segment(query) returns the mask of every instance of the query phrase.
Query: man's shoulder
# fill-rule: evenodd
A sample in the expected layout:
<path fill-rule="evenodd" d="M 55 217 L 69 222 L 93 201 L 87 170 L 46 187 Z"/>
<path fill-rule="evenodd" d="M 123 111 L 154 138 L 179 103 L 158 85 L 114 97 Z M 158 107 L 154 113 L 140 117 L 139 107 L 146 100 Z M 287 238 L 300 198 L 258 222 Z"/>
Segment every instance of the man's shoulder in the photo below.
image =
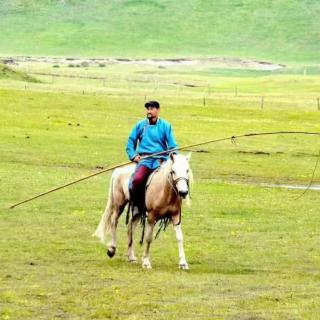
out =
<path fill-rule="evenodd" d="M 138 121 L 137 121 L 135 126 L 140 128 L 141 127 L 145 126 L 146 122 L 146 119 L 142 119 Z"/>
<path fill-rule="evenodd" d="M 159 118 L 159 124 L 165 127 L 170 127 L 171 125 L 168 121 L 161 118 Z"/>

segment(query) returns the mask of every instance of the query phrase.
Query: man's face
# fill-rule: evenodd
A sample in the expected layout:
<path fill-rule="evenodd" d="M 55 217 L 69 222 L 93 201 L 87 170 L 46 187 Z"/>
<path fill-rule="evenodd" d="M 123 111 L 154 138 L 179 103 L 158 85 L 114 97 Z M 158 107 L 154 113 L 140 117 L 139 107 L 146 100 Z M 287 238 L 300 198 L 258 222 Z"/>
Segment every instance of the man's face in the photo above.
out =
<path fill-rule="evenodd" d="M 155 120 L 157 119 L 160 111 L 161 110 L 154 107 L 148 107 L 146 110 L 146 114 L 148 119 Z"/>

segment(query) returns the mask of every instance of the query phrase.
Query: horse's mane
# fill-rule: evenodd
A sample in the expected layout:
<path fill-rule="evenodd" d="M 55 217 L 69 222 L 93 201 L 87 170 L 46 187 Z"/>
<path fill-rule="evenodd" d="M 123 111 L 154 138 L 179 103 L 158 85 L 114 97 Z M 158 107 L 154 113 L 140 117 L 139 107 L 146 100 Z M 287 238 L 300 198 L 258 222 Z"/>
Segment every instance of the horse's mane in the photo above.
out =
<path fill-rule="evenodd" d="M 163 163 L 160 168 L 160 170 L 163 170 L 163 172 L 166 176 L 167 175 L 170 173 L 172 166 L 173 163 L 171 159 L 169 159 Z"/>
<path fill-rule="evenodd" d="M 164 175 L 168 175 L 170 172 L 172 168 L 173 161 L 170 158 L 162 164 L 159 169 L 159 171 L 163 172 Z M 193 173 L 189 165 L 189 181 L 190 185 L 192 185 L 194 180 L 193 175 Z"/>

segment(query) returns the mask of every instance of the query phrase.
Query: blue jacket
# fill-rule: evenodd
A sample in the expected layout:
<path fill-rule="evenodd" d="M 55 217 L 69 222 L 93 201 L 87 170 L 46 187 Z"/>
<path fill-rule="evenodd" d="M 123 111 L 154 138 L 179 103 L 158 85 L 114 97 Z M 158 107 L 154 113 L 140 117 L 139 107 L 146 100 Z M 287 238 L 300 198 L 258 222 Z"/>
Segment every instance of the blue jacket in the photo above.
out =
<path fill-rule="evenodd" d="M 132 130 L 127 143 L 126 151 L 130 160 L 133 160 L 136 155 L 140 154 L 150 154 L 172 149 L 178 147 L 172 131 L 171 124 L 166 121 L 162 119 L 158 118 L 157 122 L 153 125 L 149 124 L 149 119 L 144 119 L 138 122 Z M 166 159 L 168 155 L 164 154 L 157 157 Z"/>

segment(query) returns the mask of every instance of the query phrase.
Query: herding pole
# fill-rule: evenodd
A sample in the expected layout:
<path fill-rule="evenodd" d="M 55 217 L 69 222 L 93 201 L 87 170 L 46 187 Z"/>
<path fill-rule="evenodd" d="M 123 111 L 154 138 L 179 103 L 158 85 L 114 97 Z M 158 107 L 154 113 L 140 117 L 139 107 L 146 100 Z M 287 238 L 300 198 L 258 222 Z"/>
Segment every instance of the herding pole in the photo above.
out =
<path fill-rule="evenodd" d="M 107 168 L 100 171 L 87 176 L 71 182 L 66 184 L 47 191 L 33 197 L 20 202 L 9 207 L 12 209 L 22 204 L 30 201 L 45 195 L 58 190 L 69 186 L 79 182 L 90 178 L 108 171 L 127 165 L 131 163 L 131 161 L 129 162 L 124 163 L 111 167 Z"/>
<path fill-rule="evenodd" d="M 182 150 L 199 146 L 207 144 L 225 141 L 230 139 L 233 143 L 237 138 L 247 137 L 267 135 L 286 134 L 295 134 L 316 135 L 320 135 L 320 132 L 314 132 L 292 131 L 278 131 L 274 132 L 252 133 L 248 133 L 240 135 L 223 138 L 211 140 L 190 145 L 172 149 L 156 153 L 141 157 L 141 160 L 153 157 L 170 153 L 176 151 Z M 132 163 L 132 161 L 128 161 L 99 171 L 90 175 L 84 177 L 66 184 L 47 191 L 20 202 L 12 205 L 9 209 L 12 209 L 24 203 L 26 203 L 40 197 L 53 192 L 85 180 L 90 178 L 115 169 L 128 165 Z"/>

